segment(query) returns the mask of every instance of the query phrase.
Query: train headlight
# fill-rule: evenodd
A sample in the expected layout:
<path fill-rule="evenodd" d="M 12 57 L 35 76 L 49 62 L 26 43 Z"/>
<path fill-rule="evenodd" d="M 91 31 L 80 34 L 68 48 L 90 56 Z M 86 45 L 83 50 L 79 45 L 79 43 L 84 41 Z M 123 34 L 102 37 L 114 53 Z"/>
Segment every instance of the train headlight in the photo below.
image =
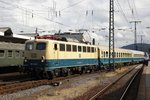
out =
<path fill-rule="evenodd" d="M 45 57 L 43 56 L 42 55 L 41 62 L 44 62 L 45 61 Z"/>
<path fill-rule="evenodd" d="M 24 62 L 27 62 L 27 58 L 25 56 Z"/>

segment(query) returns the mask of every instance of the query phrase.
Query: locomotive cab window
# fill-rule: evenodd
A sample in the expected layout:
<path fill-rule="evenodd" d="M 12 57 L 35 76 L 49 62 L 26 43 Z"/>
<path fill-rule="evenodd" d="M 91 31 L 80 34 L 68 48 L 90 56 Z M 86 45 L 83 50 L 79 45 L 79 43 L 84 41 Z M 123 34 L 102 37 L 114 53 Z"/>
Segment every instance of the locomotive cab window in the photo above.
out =
<path fill-rule="evenodd" d="M 26 43 L 25 50 L 33 50 L 33 43 Z"/>
<path fill-rule="evenodd" d="M 46 43 L 37 43 L 36 48 L 36 50 L 45 50 L 46 48 Z"/>
<path fill-rule="evenodd" d="M 0 50 L 0 57 L 4 57 L 4 50 Z"/>

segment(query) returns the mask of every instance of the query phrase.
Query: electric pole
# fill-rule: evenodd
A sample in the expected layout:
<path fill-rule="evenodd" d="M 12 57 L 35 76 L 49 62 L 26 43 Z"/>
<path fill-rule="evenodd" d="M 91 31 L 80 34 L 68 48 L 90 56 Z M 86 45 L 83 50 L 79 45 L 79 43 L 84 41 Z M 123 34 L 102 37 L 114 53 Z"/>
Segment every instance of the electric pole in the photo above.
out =
<path fill-rule="evenodd" d="M 115 56 L 114 47 L 114 0 L 110 0 L 110 5 L 109 18 L 109 67 L 112 67 L 112 69 L 115 69 L 115 64 L 114 66 L 115 61 L 114 60 Z"/>
<path fill-rule="evenodd" d="M 141 51 L 143 51 L 143 39 L 144 35 L 140 35 L 141 39 Z"/>
<path fill-rule="evenodd" d="M 136 29 L 137 31 L 136 25 L 137 23 L 141 23 L 141 21 L 132 21 L 129 23 L 134 23 L 135 27 L 134 36 L 134 49 L 137 50 L 137 34 Z"/>

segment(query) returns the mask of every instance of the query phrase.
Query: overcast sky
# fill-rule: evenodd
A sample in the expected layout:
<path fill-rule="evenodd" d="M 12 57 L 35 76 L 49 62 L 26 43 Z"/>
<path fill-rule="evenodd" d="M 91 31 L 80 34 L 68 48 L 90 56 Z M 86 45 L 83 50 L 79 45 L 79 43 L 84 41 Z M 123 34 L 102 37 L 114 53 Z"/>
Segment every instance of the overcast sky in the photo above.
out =
<path fill-rule="evenodd" d="M 11 27 L 14 33 L 27 32 L 35 32 L 36 27 L 37 27 L 39 32 L 42 31 L 57 30 L 65 31 L 71 29 L 81 29 L 81 28 L 94 30 L 97 32 L 93 33 L 85 34 L 88 39 L 92 38 L 96 38 L 97 43 L 104 45 L 108 45 L 108 41 L 109 11 L 109 0 L 0 0 L 0 26 L 3 27 Z M 120 47 L 124 45 L 131 44 L 134 42 L 134 26 L 133 22 L 131 25 L 130 21 L 134 21 L 137 20 L 142 22 L 137 24 L 137 42 L 140 43 L 141 41 L 141 35 L 144 43 L 150 43 L 150 37 L 149 33 L 150 29 L 146 27 L 150 27 L 149 22 L 150 24 L 150 5 L 150 1 L 148 0 L 114 0 L 115 2 L 115 45 L 116 47 Z"/>

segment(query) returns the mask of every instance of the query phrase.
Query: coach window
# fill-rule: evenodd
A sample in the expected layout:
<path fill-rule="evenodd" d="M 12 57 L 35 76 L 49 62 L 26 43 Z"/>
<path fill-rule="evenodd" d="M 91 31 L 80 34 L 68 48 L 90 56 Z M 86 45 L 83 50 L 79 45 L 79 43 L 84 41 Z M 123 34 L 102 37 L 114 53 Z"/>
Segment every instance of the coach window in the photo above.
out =
<path fill-rule="evenodd" d="M 8 50 L 8 57 L 12 57 L 13 55 L 13 54 L 12 50 Z"/>
<path fill-rule="evenodd" d="M 3 57 L 4 57 L 4 50 L 0 50 L 0 58 Z"/>
<path fill-rule="evenodd" d="M 15 57 L 18 57 L 16 58 L 20 57 L 19 53 L 20 55 L 19 51 L 15 51 Z"/>
<path fill-rule="evenodd" d="M 87 47 L 83 46 L 83 52 L 86 52 L 86 48 Z"/>
<path fill-rule="evenodd" d="M 101 55 L 102 53 L 102 57 L 104 57 L 103 52 L 102 50 Z"/>
<path fill-rule="evenodd" d="M 60 51 L 65 51 L 65 44 L 60 44 Z"/>
<path fill-rule="evenodd" d="M 90 47 L 87 47 L 87 52 L 90 52 Z"/>
<path fill-rule="evenodd" d="M 106 57 L 108 57 L 108 51 L 106 51 Z"/>
<path fill-rule="evenodd" d="M 33 43 L 26 43 L 25 50 L 33 50 Z"/>
<path fill-rule="evenodd" d="M 66 45 L 67 49 L 67 51 L 71 51 L 71 45 Z"/>
<path fill-rule="evenodd" d="M 94 52 L 94 47 L 90 48 L 93 50 L 90 51 Z"/>
<path fill-rule="evenodd" d="M 78 46 L 78 52 L 81 52 L 81 46 Z"/>

